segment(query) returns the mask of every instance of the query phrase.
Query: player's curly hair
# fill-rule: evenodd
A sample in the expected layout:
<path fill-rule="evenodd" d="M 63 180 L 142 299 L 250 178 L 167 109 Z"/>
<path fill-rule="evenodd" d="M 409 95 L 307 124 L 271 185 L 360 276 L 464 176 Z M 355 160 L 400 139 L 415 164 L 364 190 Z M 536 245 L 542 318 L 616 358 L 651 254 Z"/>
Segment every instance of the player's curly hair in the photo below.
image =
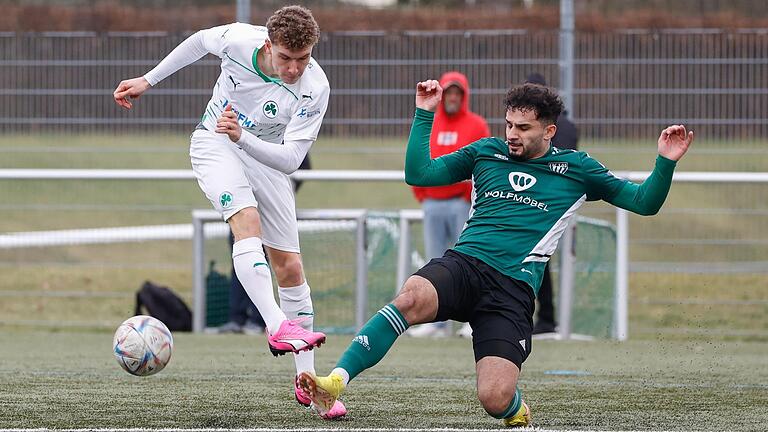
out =
<path fill-rule="evenodd" d="M 563 102 L 555 90 L 549 87 L 530 83 L 513 86 L 508 92 L 504 101 L 507 111 L 512 110 L 519 110 L 524 111 L 533 110 L 536 115 L 537 120 L 545 124 L 555 124 L 557 120 L 564 108 Z"/>
<path fill-rule="evenodd" d="M 318 41 L 320 32 L 319 27 L 310 10 L 304 7 L 295 5 L 280 8 L 269 18 L 266 24 L 269 38 L 272 42 L 284 47 L 292 51 L 298 50 L 302 50 L 315 45 Z"/>

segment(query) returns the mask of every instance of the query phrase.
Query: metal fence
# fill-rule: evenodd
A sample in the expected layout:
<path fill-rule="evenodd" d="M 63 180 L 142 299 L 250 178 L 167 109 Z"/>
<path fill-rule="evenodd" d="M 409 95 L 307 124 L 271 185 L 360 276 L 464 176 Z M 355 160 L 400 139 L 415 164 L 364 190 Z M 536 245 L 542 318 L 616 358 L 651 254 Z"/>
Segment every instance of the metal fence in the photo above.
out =
<path fill-rule="evenodd" d="M 766 136 L 768 97 L 768 32 L 762 30 L 653 32 L 648 31 L 575 34 L 574 119 L 586 138 L 645 138 L 670 121 L 687 123 L 712 140 L 752 139 Z M 218 72 L 218 60 L 210 57 L 184 69 L 153 89 L 136 112 L 127 115 L 113 104 L 109 96 L 120 79 L 142 75 L 185 37 L 160 33 L 56 34 L 0 34 L 0 132 L 158 131 L 162 130 L 187 131 L 197 123 Z M 558 86 L 558 33 L 554 32 L 511 31 L 334 33 L 324 35 L 314 54 L 327 73 L 333 90 L 323 132 L 332 136 L 401 136 L 407 132 L 411 114 L 414 82 L 454 69 L 467 73 L 472 87 L 472 109 L 489 119 L 501 132 L 503 95 L 511 83 L 521 82 L 529 72 L 538 71 L 548 78 L 551 85 Z"/>

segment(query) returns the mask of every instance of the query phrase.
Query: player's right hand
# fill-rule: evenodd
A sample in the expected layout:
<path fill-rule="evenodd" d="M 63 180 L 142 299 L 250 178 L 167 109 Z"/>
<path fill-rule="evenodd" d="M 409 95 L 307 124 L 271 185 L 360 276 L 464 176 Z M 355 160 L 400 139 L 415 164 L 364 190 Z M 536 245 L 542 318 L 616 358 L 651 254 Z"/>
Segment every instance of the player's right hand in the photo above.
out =
<path fill-rule="evenodd" d="M 233 109 L 232 105 L 228 105 L 217 120 L 215 132 L 225 134 L 229 137 L 232 142 L 237 143 L 240 139 L 242 135 L 242 129 L 238 121 L 238 114 Z"/>
<path fill-rule="evenodd" d="M 151 87 L 147 80 L 143 77 L 138 77 L 132 79 L 121 81 L 113 93 L 114 101 L 120 106 L 126 109 L 132 109 L 132 104 L 130 99 L 138 99 L 145 91 Z"/>
<path fill-rule="evenodd" d="M 672 125 L 663 130 L 658 140 L 658 153 L 665 158 L 675 161 L 679 161 L 688 150 L 694 139 L 694 131 L 687 131 L 685 125 Z"/>
<path fill-rule="evenodd" d="M 436 111 L 437 107 L 441 100 L 443 90 L 438 81 L 436 80 L 426 80 L 428 81 L 418 82 L 416 89 L 416 107 L 422 109 L 433 112 Z"/>

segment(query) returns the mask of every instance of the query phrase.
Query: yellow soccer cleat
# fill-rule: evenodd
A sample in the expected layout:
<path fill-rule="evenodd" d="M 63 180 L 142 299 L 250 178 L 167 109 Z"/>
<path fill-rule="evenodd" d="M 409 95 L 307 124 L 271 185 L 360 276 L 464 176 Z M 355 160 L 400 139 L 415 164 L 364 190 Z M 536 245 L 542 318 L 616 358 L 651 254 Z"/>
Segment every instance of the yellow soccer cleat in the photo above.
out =
<path fill-rule="evenodd" d="M 298 378 L 299 386 L 310 399 L 320 415 L 325 416 L 328 412 L 332 410 L 338 398 L 343 391 L 345 387 L 343 379 L 340 375 L 333 373 L 326 377 L 319 377 L 309 372 L 302 372 Z"/>
<path fill-rule="evenodd" d="M 522 400 L 521 406 L 518 410 L 513 416 L 506 418 L 502 420 L 504 426 L 509 427 L 521 427 L 530 426 L 532 418 L 530 409 L 526 403 Z"/>

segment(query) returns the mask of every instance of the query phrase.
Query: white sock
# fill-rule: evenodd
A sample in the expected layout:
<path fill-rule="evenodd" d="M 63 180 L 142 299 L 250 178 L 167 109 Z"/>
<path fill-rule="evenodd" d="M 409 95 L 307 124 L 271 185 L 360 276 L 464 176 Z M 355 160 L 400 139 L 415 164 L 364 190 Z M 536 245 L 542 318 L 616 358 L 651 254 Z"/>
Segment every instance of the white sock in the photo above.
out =
<path fill-rule="evenodd" d="M 306 281 L 303 284 L 295 287 L 278 287 L 278 292 L 280 300 L 280 307 L 288 319 L 303 318 L 303 320 L 300 324 L 305 330 L 313 331 L 314 312 L 310 294 L 310 288 Z M 314 362 L 314 350 L 310 350 L 294 354 L 294 358 L 297 374 L 304 372 L 310 372 L 315 373 Z"/>
<path fill-rule="evenodd" d="M 261 238 L 256 237 L 250 237 L 234 242 L 232 256 L 236 273 L 246 292 L 262 316 L 271 335 L 279 329 L 282 322 L 287 318 L 275 301 L 273 292 L 271 274 L 263 251 Z"/>
<path fill-rule="evenodd" d="M 347 386 L 350 380 L 350 378 L 349 374 L 345 369 L 341 368 L 334 368 L 331 373 L 334 374 L 334 373 L 339 375 L 342 377 L 343 383 L 345 387 Z"/>

